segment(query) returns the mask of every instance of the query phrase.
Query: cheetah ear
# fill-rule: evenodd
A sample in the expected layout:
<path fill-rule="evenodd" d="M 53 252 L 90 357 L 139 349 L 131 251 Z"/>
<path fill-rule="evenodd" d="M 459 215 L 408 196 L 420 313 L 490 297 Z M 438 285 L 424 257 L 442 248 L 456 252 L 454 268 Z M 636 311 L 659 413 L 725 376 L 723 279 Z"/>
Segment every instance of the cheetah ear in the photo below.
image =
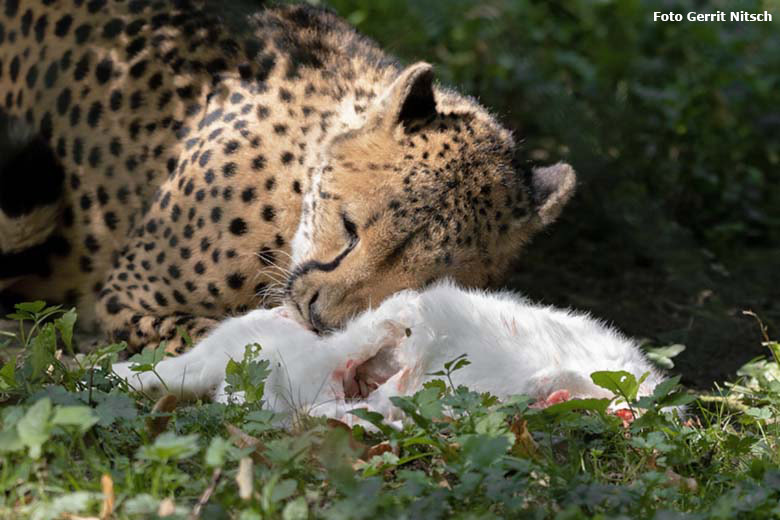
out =
<path fill-rule="evenodd" d="M 533 203 L 542 226 L 552 223 L 560 214 L 563 208 L 574 193 L 576 185 L 576 176 L 572 167 L 565 163 L 558 163 L 551 166 L 533 168 L 531 176 L 531 194 Z"/>
<path fill-rule="evenodd" d="M 405 68 L 398 77 L 390 86 L 385 95 L 386 101 L 384 119 L 390 128 L 394 127 L 399 124 L 408 127 L 413 121 L 423 119 L 436 114 L 436 105 L 433 87 L 433 68 L 429 63 L 419 62 Z"/>

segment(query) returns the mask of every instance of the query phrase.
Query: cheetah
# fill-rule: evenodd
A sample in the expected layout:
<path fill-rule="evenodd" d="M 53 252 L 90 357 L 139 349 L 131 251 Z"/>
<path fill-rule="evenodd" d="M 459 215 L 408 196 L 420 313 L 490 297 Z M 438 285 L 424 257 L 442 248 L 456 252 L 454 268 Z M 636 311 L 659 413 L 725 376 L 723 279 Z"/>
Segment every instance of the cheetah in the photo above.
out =
<path fill-rule="evenodd" d="M 130 352 L 165 341 L 170 352 L 180 352 L 228 316 L 286 301 L 300 321 L 319 333 L 334 330 L 358 313 L 402 289 L 420 288 L 446 276 L 470 288 L 496 285 L 530 237 L 556 219 L 574 191 L 576 175 L 567 163 L 530 169 L 512 135 L 475 101 L 435 82 L 432 66 L 422 61 L 405 67 L 330 11 L 303 5 L 264 7 L 251 0 L 3 0 L 0 15 L 0 289 L 16 298 L 37 298 L 75 304 L 86 324 L 101 327 L 112 341 L 126 341 Z"/>

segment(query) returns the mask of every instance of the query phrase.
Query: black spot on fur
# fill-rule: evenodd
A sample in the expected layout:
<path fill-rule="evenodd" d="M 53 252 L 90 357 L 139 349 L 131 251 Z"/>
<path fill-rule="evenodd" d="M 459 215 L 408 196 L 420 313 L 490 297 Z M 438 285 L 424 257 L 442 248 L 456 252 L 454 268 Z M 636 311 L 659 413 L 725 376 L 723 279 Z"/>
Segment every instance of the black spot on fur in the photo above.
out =
<path fill-rule="evenodd" d="M 110 80 L 113 69 L 113 63 L 110 58 L 106 58 L 101 60 L 96 67 L 96 77 L 99 84 L 104 84 Z"/>
<path fill-rule="evenodd" d="M 97 13 L 106 6 L 106 0 L 90 0 L 87 4 L 87 8 L 88 12 L 93 14 Z"/>
<path fill-rule="evenodd" d="M 80 45 L 86 42 L 91 34 L 92 26 L 85 24 L 81 24 L 75 31 L 76 39 L 76 43 Z"/>
<path fill-rule="evenodd" d="M 237 164 L 233 162 L 228 162 L 223 165 L 222 170 L 223 176 L 227 178 L 233 177 L 237 172 Z"/>
<path fill-rule="evenodd" d="M 251 203 L 255 198 L 255 189 L 251 187 L 248 187 L 243 190 L 241 194 L 241 198 L 243 202 L 247 203 Z"/>
<path fill-rule="evenodd" d="M 103 28 L 103 37 L 108 39 L 112 39 L 116 36 L 123 31 L 125 25 L 123 21 L 118 18 L 114 18 L 105 24 Z"/>
<path fill-rule="evenodd" d="M 236 290 L 240 289 L 243 285 L 246 278 L 243 274 L 239 273 L 231 273 L 226 279 L 227 285 L 232 289 Z"/>
<path fill-rule="evenodd" d="M 66 36 L 69 31 L 73 21 L 73 17 L 69 14 L 64 14 L 55 24 L 55 30 L 54 32 L 56 36 L 62 38 Z"/>
<path fill-rule="evenodd" d="M 243 235 L 247 232 L 248 228 L 246 222 L 242 218 L 238 217 L 233 219 L 230 224 L 229 229 L 232 234 L 239 236 Z"/>
<path fill-rule="evenodd" d="M 89 55 L 85 53 L 79 61 L 78 61 L 74 70 L 74 80 L 79 81 L 83 80 L 86 76 L 89 70 Z"/>
<path fill-rule="evenodd" d="M 154 298 L 158 305 L 162 307 L 163 307 L 167 306 L 168 302 L 166 298 L 158 291 L 157 290 L 154 294 Z"/>
<path fill-rule="evenodd" d="M 137 79 L 142 77 L 146 70 L 147 64 L 147 60 L 140 60 L 132 66 L 129 71 L 131 76 Z"/>
<path fill-rule="evenodd" d="M 19 4 L 19 0 L 5 0 L 5 13 L 6 17 L 11 18 L 15 17 L 18 11 Z"/>
<path fill-rule="evenodd" d="M 46 15 L 41 15 L 36 22 L 34 28 L 35 38 L 38 43 L 42 42 L 44 38 L 46 29 L 48 22 Z"/>
<path fill-rule="evenodd" d="M 59 64 L 57 61 L 53 61 L 48 67 L 44 76 L 44 86 L 47 88 L 52 88 L 57 79 L 59 72 Z"/>
<path fill-rule="evenodd" d="M 36 65 L 32 65 L 28 70 L 25 78 L 28 88 L 32 89 L 35 85 L 38 75 L 38 70 Z"/>
<path fill-rule="evenodd" d="M 87 116 L 87 121 L 88 125 L 92 128 L 96 128 L 101 118 L 103 110 L 102 104 L 96 100 L 91 106 Z"/>
<path fill-rule="evenodd" d="M 117 296 L 113 294 L 109 299 L 106 304 L 106 311 L 111 315 L 116 315 L 122 310 L 123 306 L 121 305 Z"/>

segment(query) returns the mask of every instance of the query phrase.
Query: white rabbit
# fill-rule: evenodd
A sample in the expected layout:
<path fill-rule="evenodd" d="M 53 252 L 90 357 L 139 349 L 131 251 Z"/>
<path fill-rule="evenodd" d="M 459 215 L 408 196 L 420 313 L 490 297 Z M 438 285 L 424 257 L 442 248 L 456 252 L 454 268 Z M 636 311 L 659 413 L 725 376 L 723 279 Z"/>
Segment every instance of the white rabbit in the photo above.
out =
<path fill-rule="evenodd" d="M 203 396 L 226 400 L 225 370 L 228 359 L 242 360 L 246 344 L 261 344 L 258 358 L 270 361 L 271 373 L 266 382 L 264 400 L 287 423 L 301 413 L 326 416 L 353 423 L 358 420 L 346 412 L 354 408 L 367 408 L 382 413 L 390 422 L 402 417 L 389 398 L 396 395 L 411 395 L 436 376 L 428 375 L 459 355 L 466 354 L 471 364 L 451 374 L 453 383 L 503 398 L 521 393 L 535 397 L 542 406 L 570 398 L 614 396 L 591 381 L 590 374 L 601 370 L 625 370 L 638 378 L 649 372 L 638 393 L 648 396 L 664 378 L 644 357 L 636 343 L 608 326 L 581 313 L 533 304 L 511 292 L 492 293 L 462 289 L 444 281 L 421 292 L 405 291 L 392 296 L 375 309 L 364 312 L 346 325 L 344 330 L 320 337 L 287 317 L 283 308 L 253 311 L 243 316 L 226 320 L 192 350 L 176 358 L 167 359 L 158 364 L 156 372 L 132 373 L 127 362 L 114 365 L 114 371 L 133 385 L 153 394 L 162 393 L 164 380 L 169 391 L 184 397 Z"/>

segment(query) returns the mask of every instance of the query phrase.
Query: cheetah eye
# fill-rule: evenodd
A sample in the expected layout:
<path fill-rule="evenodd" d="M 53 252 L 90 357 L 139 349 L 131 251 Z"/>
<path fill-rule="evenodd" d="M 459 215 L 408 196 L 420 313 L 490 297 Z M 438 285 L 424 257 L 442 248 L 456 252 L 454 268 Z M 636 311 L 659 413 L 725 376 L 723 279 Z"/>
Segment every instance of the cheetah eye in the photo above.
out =
<path fill-rule="evenodd" d="M 349 248 L 352 249 L 356 245 L 359 240 L 356 224 L 348 218 L 346 214 L 342 213 L 342 222 L 345 230 L 349 239 Z"/>

